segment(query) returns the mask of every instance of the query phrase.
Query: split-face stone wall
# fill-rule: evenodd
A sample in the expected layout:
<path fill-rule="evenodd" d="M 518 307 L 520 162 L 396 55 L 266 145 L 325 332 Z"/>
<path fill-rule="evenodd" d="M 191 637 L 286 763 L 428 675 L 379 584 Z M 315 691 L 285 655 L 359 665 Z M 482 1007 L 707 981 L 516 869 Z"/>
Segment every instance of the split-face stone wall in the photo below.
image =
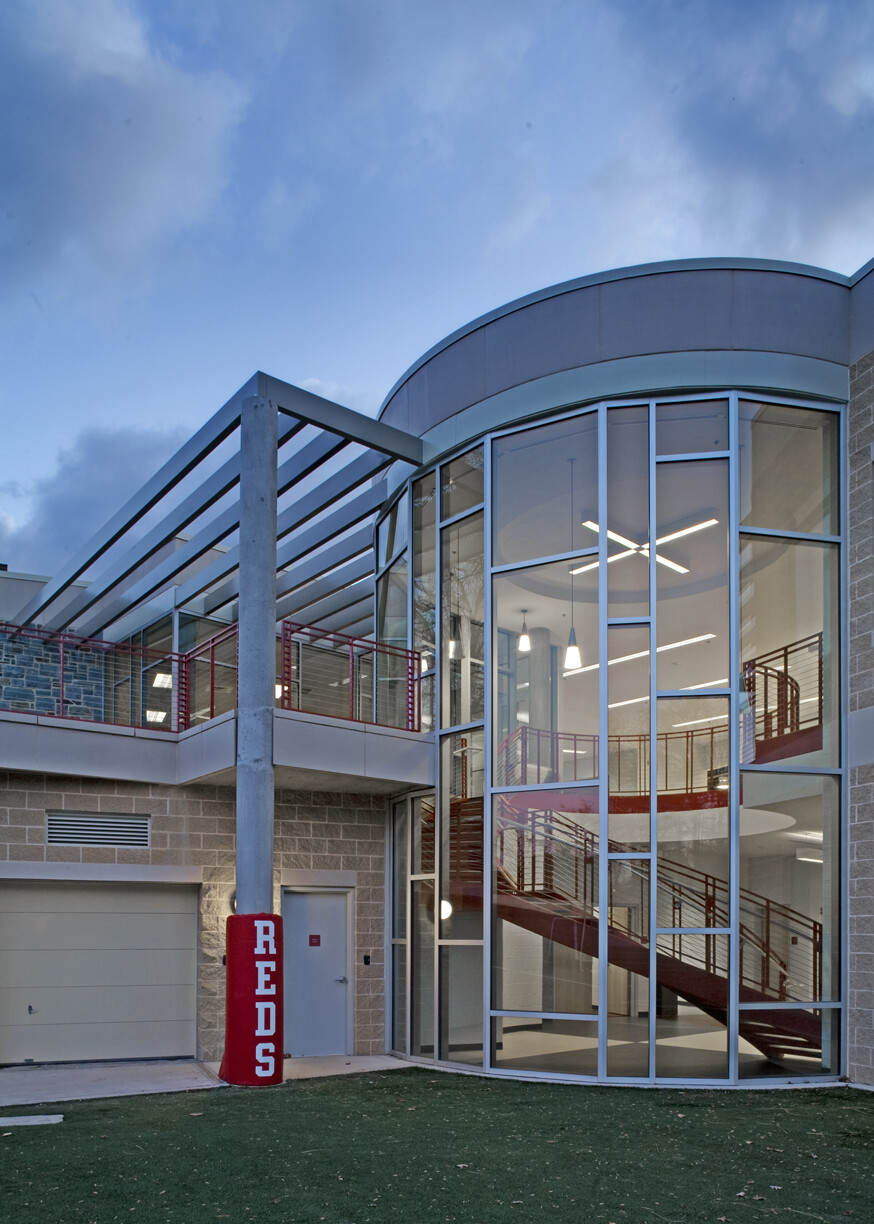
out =
<path fill-rule="evenodd" d="M 0 859 L 12 861 L 196 867 L 202 874 L 199 913 L 197 1006 L 198 1057 L 208 1061 L 220 1059 L 223 1050 L 225 1002 L 225 927 L 234 888 L 235 807 L 233 789 L 202 784 L 183 786 L 153 785 L 44 774 L 0 773 Z M 355 872 L 355 1053 L 381 1053 L 384 1049 L 384 1012 L 385 800 L 369 796 L 314 792 L 281 791 L 277 792 L 275 853 L 276 913 L 280 912 L 280 885 L 282 869 Z M 46 845 L 46 812 L 63 812 L 150 815 L 150 848 Z M 371 955 L 370 966 L 363 966 L 364 953 Z"/>
<path fill-rule="evenodd" d="M 874 706 L 874 462 L 874 350 L 850 367 L 850 392 L 848 462 L 849 508 L 849 695 L 850 717 Z M 851 1081 L 874 1085 L 874 738 L 870 745 L 862 745 L 862 761 L 851 768 L 849 777 L 848 984 L 848 1071 Z"/>

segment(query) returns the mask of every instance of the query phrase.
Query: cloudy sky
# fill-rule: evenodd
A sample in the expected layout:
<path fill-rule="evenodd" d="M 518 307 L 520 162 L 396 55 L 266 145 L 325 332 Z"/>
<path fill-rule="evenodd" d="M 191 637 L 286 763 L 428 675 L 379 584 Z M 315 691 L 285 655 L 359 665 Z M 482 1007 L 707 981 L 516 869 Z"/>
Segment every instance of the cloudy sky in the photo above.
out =
<path fill-rule="evenodd" d="M 852 272 L 874 255 L 874 8 L 868 0 L 353 0 L 2 0 L 0 38 L 0 559 L 14 569 L 48 573 L 258 368 L 372 414 L 406 366 L 441 337 L 489 308 L 540 287 L 610 267 L 675 257 L 730 255 L 790 259 Z"/>

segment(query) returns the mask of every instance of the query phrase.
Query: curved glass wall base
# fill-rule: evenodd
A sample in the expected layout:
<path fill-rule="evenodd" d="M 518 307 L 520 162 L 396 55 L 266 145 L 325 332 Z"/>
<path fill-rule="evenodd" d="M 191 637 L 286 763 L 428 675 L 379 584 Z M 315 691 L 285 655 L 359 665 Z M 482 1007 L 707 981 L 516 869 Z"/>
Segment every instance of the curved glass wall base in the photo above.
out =
<path fill-rule="evenodd" d="M 387 606 L 401 575 L 413 574 L 406 618 L 412 645 L 420 649 L 438 743 L 437 795 L 395 804 L 392 937 L 394 1043 L 400 1053 L 509 1074 L 575 1077 L 602 1082 L 728 1084 L 834 1078 L 841 1074 L 841 582 L 839 409 L 724 393 L 597 405 L 504 431 L 415 476 L 408 499 L 383 534 L 410 543 L 410 560 L 388 544 L 379 581 Z M 401 605 L 383 619 L 386 636 L 403 622 Z"/>

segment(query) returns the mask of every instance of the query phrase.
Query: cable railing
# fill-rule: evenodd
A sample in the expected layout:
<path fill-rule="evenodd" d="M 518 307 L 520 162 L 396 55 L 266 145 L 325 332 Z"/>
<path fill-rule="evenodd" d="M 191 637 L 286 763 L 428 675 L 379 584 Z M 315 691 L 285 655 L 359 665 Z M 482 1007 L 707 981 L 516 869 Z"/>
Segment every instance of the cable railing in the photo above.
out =
<path fill-rule="evenodd" d="M 497 752 L 497 777 L 499 785 L 523 785 L 550 782 L 578 782 L 597 778 L 599 770 L 599 739 L 597 735 L 544 730 L 520 725 L 499 744 Z M 658 794 L 687 794 L 724 789 L 728 776 L 729 732 L 727 726 L 664 732 L 658 736 L 657 780 Z M 610 796 L 646 797 L 650 791 L 649 736 L 641 734 L 608 736 L 608 787 Z"/>
<path fill-rule="evenodd" d="M 418 675 L 420 668 L 418 652 L 285 620 L 277 639 L 275 697 L 278 708 L 364 723 L 414 731 L 421 730 Z M 235 708 L 237 696 L 237 625 L 231 625 L 184 656 L 190 725 L 195 725 Z"/>
<path fill-rule="evenodd" d="M 0 622 L 0 711 L 170 732 L 184 731 L 235 709 L 237 702 L 237 624 L 229 625 L 185 654 L 126 643 L 115 643 Z M 279 708 L 413 731 L 421 730 L 418 652 L 284 621 L 276 646 L 275 699 Z"/>
<path fill-rule="evenodd" d="M 598 884 L 599 837 L 567 814 L 550 809 L 518 811 L 508 796 L 498 800 L 495 833 L 495 857 L 498 891 L 573 904 L 582 916 L 591 917 L 599 911 Z M 776 1001 L 812 1002 L 822 997 L 822 924 L 799 911 L 746 888 L 740 888 L 740 984 Z M 730 927 L 730 897 L 728 881 L 658 854 L 656 862 L 656 922 L 658 928 Z M 650 871 L 648 861 L 612 860 L 607 908 L 610 926 L 643 946 L 650 943 Z M 727 974 L 725 936 L 676 930 L 670 937 L 658 935 L 659 950 L 710 972 Z M 611 840 L 608 844 L 609 853 L 627 852 L 628 846 Z M 475 872 L 478 867 L 468 850 L 466 860 Z"/>
<path fill-rule="evenodd" d="M 0 622 L 0 710 L 46 718 L 75 720 L 175 733 L 186 725 L 177 693 L 182 657 L 178 653 L 138 645 L 109 642 Z"/>

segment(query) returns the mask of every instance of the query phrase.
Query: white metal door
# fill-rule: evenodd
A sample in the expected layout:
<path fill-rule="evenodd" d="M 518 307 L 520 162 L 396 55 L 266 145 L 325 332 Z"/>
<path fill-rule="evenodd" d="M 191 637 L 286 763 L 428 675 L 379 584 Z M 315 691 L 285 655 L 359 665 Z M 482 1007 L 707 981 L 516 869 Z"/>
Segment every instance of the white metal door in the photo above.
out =
<path fill-rule="evenodd" d="M 285 892 L 282 909 L 285 956 L 284 992 L 285 1028 L 285 1051 L 290 1057 L 319 1056 L 351 1053 L 350 997 L 348 937 L 350 895 L 344 892 Z"/>
<path fill-rule="evenodd" d="M 104 883 L 4 881 L 0 894 L 0 1063 L 182 1056 L 195 1055 L 197 890 L 194 886 Z"/>

